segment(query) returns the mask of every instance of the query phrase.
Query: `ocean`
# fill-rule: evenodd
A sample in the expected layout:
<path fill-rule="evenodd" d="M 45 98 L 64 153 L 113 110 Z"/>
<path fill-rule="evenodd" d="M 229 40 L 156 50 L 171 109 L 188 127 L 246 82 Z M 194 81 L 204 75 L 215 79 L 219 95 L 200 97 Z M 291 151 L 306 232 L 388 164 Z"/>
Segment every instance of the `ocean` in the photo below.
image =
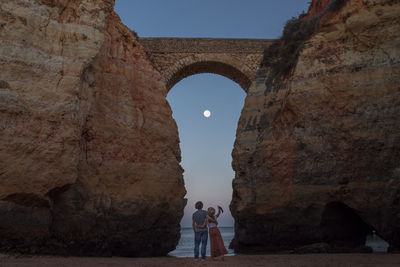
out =
<path fill-rule="evenodd" d="M 194 233 L 192 228 L 181 228 L 181 237 L 176 249 L 168 254 L 171 256 L 178 257 L 194 257 Z M 225 246 L 228 251 L 228 255 L 234 255 L 234 251 L 228 248 L 230 243 L 234 236 L 234 227 L 218 227 L 221 233 Z M 210 256 L 210 244 L 208 239 L 207 250 L 207 256 Z"/>
<path fill-rule="evenodd" d="M 374 253 L 386 253 L 388 249 L 389 245 L 388 243 L 377 235 L 376 236 L 375 231 L 372 235 L 368 235 L 366 239 L 366 244 L 364 245 L 371 247 Z"/>
<path fill-rule="evenodd" d="M 181 238 L 175 250 L 169 253 L 170 256 L 179 257 L 193 257 L 194 253 L 194 234 L 192 228 L 181 228 Z M 367 236 L 366 245 L 371 247 L 374 252 L 387 252 L 388 243 L 383 240 L 377 235 L 374 234 Z M 234 255 L 234 251 L 228 248 L 230 243 L 233 238 L 234 234 L 234 227 L 219 227 L 225 246 L 228 251 L 228 255 Z M 208 240 L 207 249 L 207 256 L 210 256 L 210 245 Z"/>

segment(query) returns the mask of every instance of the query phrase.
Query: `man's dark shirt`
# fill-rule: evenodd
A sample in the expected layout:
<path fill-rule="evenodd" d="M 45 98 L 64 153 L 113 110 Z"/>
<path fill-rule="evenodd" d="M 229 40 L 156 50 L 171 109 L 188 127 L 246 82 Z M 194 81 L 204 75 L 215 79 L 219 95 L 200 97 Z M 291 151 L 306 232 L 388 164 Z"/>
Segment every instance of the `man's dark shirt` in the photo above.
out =
<path fill-rule="evenodd" d="M 206 218 L 207 214 L 208 213 L 204 210 L 197 210 L 197 211 L 193 213 L 192 218 L 197 225 L 203 225 L 204 222 Z M 207 223 L 205 228 L 196 228 L 196 230 L 197 232 L 202 231 L 208 231 L 207 225 Z"/>

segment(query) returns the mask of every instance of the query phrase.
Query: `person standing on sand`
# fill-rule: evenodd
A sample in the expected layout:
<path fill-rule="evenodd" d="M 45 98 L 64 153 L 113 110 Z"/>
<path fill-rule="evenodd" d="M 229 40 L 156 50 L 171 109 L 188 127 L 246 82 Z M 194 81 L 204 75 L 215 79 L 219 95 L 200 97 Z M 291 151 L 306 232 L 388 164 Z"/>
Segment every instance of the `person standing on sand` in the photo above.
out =
<path fill-rule="evenodd" d="M 215 260 L 224 260 L 224 255 L 228 253 L 228 252 L 225 247 L 223 241 L 221 234 L 217 226 L 218 224 L 217 219 L 223 210 L 219 205 L 218 208 L 218 212 L 215 216 L 215 209 L 212 207 L 208 208 L 208 214 L 202 225 L 197 225 L 197 227 L 201 229 L 202 228 L 207 227 L 207 222 L 208 224 L 210 237 L 211 255 L 212 259 Z"/>
<path fill-rule="evenodd" d="M 200 201 L 196 202 L 195 207 L 198 210 L 192 214 L 192 225 L 194 232 L 195 236 L 194 243 L 194 259 L 197 261 L 199 258 L 199 247 L 201 242 L 201 256 L 202 260 L 206 260 L 206 250 L 208 238 L 208 230 L 207 226 L 200 228 L 196 226 L 201 225 L 202 225 L 204 221 L 205 221 L 207 216 L 207 212 L 204 210 L 202 210 L 203 206 L 203 203 Z"/>

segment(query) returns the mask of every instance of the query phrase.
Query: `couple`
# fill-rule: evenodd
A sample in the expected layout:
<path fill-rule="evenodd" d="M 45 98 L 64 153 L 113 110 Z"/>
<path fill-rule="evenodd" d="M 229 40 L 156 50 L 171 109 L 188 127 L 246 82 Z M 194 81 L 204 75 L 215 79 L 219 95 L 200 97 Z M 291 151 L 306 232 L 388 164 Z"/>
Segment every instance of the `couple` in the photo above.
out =
<path fill-rule="evenodd" d="M 204 204 L 199 200 L 195 205 L 197 211 L 193 213 L 192 220 L 192 224 L 195 235 L 194 260 L 198 260 L 199 256 L 199 247 L 201 242 L 201 256 L 204 261 L 206 257 L 206 250 L 208 235 L 208 229 L 209 227 L 211 250 L 211 256 L 213 260 L 218 260 L 216 259 L 224 260 L 224 254 L 228 253 L 225 247 L 219 230 L 217 226 L 218 224 L 216 219 L 220 214 L 224 210 L 218 205 L 218 212 L 219 213 L 215 214 L 215 209 L 211 207 L 206 211 L 202 209 Z"/>

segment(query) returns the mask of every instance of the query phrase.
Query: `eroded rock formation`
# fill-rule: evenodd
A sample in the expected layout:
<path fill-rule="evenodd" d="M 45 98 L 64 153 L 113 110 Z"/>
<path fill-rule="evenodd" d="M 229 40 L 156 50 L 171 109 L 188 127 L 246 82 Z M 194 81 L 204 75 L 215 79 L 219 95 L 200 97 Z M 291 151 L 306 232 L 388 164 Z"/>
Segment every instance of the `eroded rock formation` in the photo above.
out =
<path fill-rule="evenodd" d="M 175 248 L 179 238 L 179 223 L 183 214 L 185 189 L 183 183 L 177 127 L 172 118 L 170 108 L 165 98 L 167 92 L 159 74 L 149 61 L 135 34 L 125 27 L 113 11 L 114 0 L 34 1 L 2 0 L 0 12 L 0 132 L 0 250 L 5 251 L 15 251 L 29 253 L 48 253 L 84 255 L 164 255 Z"/>
<path fill-rule="evenodd" d="M 261 69 L 255 82 L 251 85 L 239 123 L 233 155 L 233 167 L 236 173 L 233 185 L 232 213 L 235 218 L 235 249 L 242 252 L 255 250 L 268 251 L 286 250 L 321 242 L 328 244 L 329 251 L 353 251 L 365 243 L 365 235 L 373 229 L 389 243 L 392 251 L 400 249 L 400 61 L 400 2 L 383 0 L 377 1 L 322 1 L 314 0 L 308 14 L 302 19 L 309 19 L 320 15 L 318 31 L 306 43 L 298 58 L 297 63 L 285 80 L 274 84 L 274 71 L 269 68 Z M 338 8 L 330 6 L 338 3 Z"/>
<path fill-rule="evenodd" d="M 179 238 L 179 225 L 185 203 L 177 128 L 165 98 L 168 85 L 146 54 L 136 35 L 122 24 L 113 10 L 114 0 L 1 0 L 0 21 L 0 250 L 4 252 L 45 253 L 75 255 L 121 255 L 125 256 L 164 255 L 175 247 Z M 302 18 L 309 21 L 318 16 L 318 30 L 306 43 L 289 75 L 283 79 L 269 66 L 260 69 L 249 90 L 239 124 L 233 156 L 233 166 L 236 172 L 231 210 L 236 220 L 235 247 L 238 251 L 254 250 L 273 251 L 300 247 L 299 252 L 314 249 L 340 251 L 353 249 L 364 243 L 365 235 L 373 229 L 390 243 L 392 251 L 400 248 L 400 99 L 399 78 L 400 2 L 395 0 L 357 1 L 313 0 L 309 13 Z M 201 68 L 189 69 L 188 75 L 217 67 L 204 64 Z"/>

